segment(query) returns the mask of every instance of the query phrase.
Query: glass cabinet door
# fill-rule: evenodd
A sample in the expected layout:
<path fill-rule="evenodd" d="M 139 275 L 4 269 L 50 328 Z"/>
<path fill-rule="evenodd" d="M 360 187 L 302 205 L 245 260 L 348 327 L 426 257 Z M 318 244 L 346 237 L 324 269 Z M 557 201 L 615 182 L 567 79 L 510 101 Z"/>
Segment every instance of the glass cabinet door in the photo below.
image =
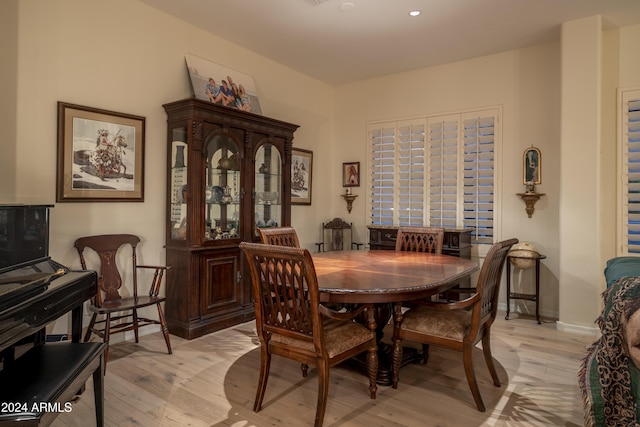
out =
<path fill-rule="evenodd" d="M 180 127 L 172 129 L 171 158 L 171 187 L 170 214 L 171 227 L 170 234 L 172 239 L 182 240 L 186 240 L 187 234 L 187 194 L 188 190 L 187 183 L 187 159 L 186 128 Z"/>
<path fill-rule="evenodd" d="M 266 143 L 258 148 L 255 158 L 255 212 L 256 234 L 257 236 L 257 228 L 274 227 L 281 225 L 282 221 L 282 196 L 281 192 L 282 186 L 282 162 L 280 154 L 277 148 L 270 143 Z"/>
<path fill-rule="evenodd" d="M 205 143 L 206 163 L 205 173 L 207 178 L 204 189 L 205 213 L 204 240 L 214 240 L 236 238 L 240 236 L 240 193 L 241 189 L 240 156 L 238 147 L 232 139 L 223 135 L 215 135 Z"/>

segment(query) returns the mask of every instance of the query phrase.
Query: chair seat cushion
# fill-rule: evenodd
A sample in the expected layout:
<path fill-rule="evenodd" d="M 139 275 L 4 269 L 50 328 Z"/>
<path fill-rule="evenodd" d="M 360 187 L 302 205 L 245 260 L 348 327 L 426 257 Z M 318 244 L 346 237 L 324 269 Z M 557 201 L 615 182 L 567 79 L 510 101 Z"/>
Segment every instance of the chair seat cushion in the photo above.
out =
<path fill-rule="evenodd" d="M 419 307 L 408 310 L 405 314 L 401 329 L 422 334 L 431 335 L 455 340 L 462 341 L 471 323 L 471 312 L 466 310 L 441 310 L 428 307 Z"/>
<path fill-rule="evenodd" d="M 102 307 L 98 307 L 90 306 L 90 310 L 94 312 L 101 313 L 130 310 L 134 308 L 138 308 L 157 304 L 166 300 L 166 297 L 151 297 L 147 295 L 135 297 L 132 297 L 103 301 Z"/>
<path fill-rule="evenodd" d="M 328 320 L 324 325 L 325 349 L 329 357 L 332 358 L 352 348 L 368 341 L 375 337 L 376 334 L 360 323 L 348 321 L 342 321 Z M 299 348 L 311 352 L 315 352 L 314 346 L 313 342 L 282 335 L 274 333 L 271 338 L 272 341 Z"/>

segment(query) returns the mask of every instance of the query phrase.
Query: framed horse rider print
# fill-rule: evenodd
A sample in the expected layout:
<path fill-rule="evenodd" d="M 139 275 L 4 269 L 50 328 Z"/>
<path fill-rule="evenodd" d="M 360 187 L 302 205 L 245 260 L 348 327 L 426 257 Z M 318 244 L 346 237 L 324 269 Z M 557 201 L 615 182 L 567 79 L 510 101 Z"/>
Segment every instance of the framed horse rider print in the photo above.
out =
<path fill-rule="evenodd" d="M 144 201 L 144 174 L 145 118 L 138 116 L 71 104 L 58 101 L 58 136 L 56 202 L 119 201 L 138 202 Z"/>

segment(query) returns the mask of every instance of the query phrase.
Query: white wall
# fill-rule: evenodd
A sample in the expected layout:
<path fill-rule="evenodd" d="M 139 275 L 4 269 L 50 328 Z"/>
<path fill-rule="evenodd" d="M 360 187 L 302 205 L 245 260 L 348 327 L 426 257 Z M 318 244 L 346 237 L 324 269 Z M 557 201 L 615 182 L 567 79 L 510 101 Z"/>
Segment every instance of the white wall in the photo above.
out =
<path fill-rule="evenodd" d="M 0 146 L 2 150 L 2 156 L 0 156 L 0 203 L 14 202 L 16 179 L 16 112 L 15 108 L 17 97 L 16 81 L 17 77 L 17 58 L 18 50 L 17 36 L 18 22 L 17 15 L 18 11 L 17 2 L 13 1 L 1 4 L 0 23 L 0 52 L 2 52 L 2 61 L 0 61 L 0 93 L 4 94 L 0 105 Z"/>
<path fill-rule="evenodd" d="M 560 295 L 560 323 L 587 326 L 594 321 L 588 318 L 588 313 L 597 313 L 600 306 L 598 298 L 602 280 L 601 230 L 600 211 L 602 189 L 600 185 L 601 169 L 599 159 L 601 148 L 601 130 L 602 34 L 600 16 L 562 24 L 562 96 L 561 109 L 562 119 L 561 136 L 560 229 L 561 265 L 560 280 L 562 284 Z"/>

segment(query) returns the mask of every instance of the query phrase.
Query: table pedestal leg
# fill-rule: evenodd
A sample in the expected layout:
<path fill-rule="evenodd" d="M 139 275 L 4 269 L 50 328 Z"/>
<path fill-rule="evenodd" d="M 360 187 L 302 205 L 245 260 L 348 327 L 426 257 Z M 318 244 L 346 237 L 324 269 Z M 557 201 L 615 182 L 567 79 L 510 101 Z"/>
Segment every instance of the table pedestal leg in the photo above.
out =
<path fill-rule="evenodd" d="M 393 345 L 382 342 L 384 328 L 388 323 L 391 318 L 393 307 L 392 303 L 385 303 L 383 304 L 375 304 L 374 309 L 375 310 L 376 332 L 378 343 L 378 369 L 377 382 L 379 385 L 388 386 L 392 385 L 392 363 Z M 401 367 L 411 363 L 421 362 L 423 358 L 417 349 L 409 347 L 403 347 L 403 357 L 400 364 Z M 347 363 L 355 369 L 366 374 L 366 352 L 349 360 Z M 367 312 L 365 311 L 356 319 L 367 326 Z"/>

